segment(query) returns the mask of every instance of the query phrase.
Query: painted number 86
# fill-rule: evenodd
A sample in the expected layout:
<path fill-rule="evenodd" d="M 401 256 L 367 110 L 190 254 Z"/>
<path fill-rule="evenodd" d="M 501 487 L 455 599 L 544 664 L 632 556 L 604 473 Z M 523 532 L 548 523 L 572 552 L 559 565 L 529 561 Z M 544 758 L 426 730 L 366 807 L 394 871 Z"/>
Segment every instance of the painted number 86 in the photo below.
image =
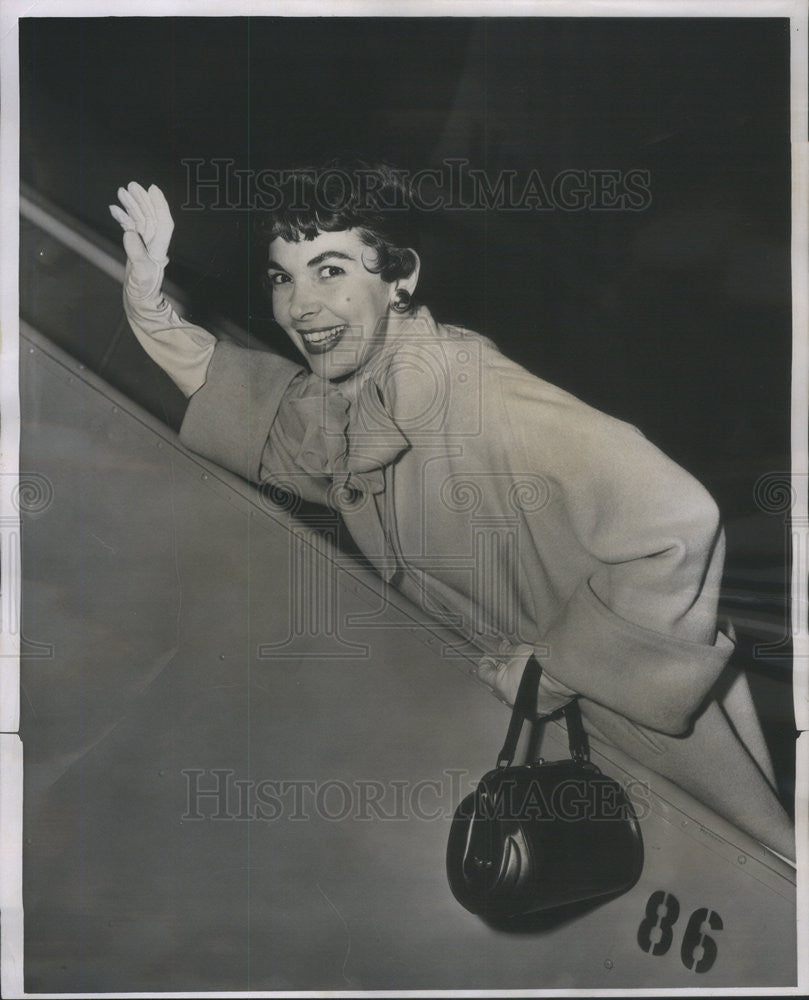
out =
<path fill-rule="evenodd" d="M 642 950 L 656 956 L 664 955 L 670 949 L 673 939 L 673 926 L 680 915 L 680 904 L 675 896 L 659 889 L 650 896 L 646 906 L 645 917 L 638 928 L 637 941 Z M 712 967 L 717 957 L 717 946 L 715 940 L 702 929 L 723 930 L 723 922 L 718 914 L 706 908 L 699 908 L 692 913 L 685 930 L 680 951 L 682 961 L 686 968 L 698 973 L 704 973 Z"/>

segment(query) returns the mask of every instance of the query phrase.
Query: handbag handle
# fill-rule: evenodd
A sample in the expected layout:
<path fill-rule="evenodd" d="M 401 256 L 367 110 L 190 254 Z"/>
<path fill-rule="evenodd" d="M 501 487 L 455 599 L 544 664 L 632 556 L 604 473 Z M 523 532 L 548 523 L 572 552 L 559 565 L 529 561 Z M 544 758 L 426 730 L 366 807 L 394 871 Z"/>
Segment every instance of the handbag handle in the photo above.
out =
<path fill-rule="evenodd" d="M 514 758 L 520 733 L 525 720 L 535 723 L 553 720 L 565 716 L 567 727 L 570 756 L 578 763 L 589 762 L 589 746 L 581 715 L 577 697 L 562 707 L 544 716 L 537 716 L 536 710 L 539 682 L 543 668 L 533 653 L 526 664 L 515 701 L 505 741 L 498 757 L 497 768 L 509 767 Z"/>

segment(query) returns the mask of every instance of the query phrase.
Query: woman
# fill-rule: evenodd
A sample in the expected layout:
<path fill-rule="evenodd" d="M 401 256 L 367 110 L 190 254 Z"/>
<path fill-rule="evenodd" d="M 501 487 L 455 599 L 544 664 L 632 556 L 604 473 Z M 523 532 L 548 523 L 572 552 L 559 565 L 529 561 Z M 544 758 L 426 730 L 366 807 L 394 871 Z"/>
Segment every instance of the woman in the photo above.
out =
<path fill-rule="evenodd" d="M 386 580 L 467 639 L 471 650 L 484 651 L 477 673 L 507 701 L 513 702 L 526 659 L 534 651 L 544 667 L 537 710 L 546 712 L 578 694 L 588 729 L 678 784 L 779 853 L 794 857 L 792 828 L 773 791 L 775 780 L 744 676 L 725 668 L 734 644 L 716 621 L 724 552 L 717 508 L 704 489 L 630 426 L 596 411 L 506 359 L 489 340 L 469 331 L 435 322 L 427 307 L 414 304 L 421 263 L 408 235 L 408 187 L 391 168 L 378 167 L 372 187 L 339 177 L 342 197 L 332 197 L 325 172 L 302 175 L 294 208 L 282 206 L 263 222 L 268 249 L 267 274 L 275 319 L 302 355 L 306 368 L 272 354 L 225 343 L 177 316 L 159 291 L 173 223 L 160 189 L 129 184 L 110 211 L 122 226 L 128 259 L 123 302 L 133 331 L 144 348 L 190 399 L 180 438 L 189 448 L 256 483 L 270 482 L 339 511 L 358 546 Z"/>

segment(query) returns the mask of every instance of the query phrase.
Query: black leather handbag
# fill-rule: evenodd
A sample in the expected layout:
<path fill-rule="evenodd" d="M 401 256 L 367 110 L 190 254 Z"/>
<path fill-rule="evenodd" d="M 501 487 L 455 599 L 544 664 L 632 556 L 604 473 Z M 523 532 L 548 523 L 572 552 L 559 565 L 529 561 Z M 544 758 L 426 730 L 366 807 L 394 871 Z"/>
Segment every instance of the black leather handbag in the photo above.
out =
<path fill-rule="evenodd" d="M 449 885 L 456 899 L 470 912 L 489 918 L 513 918 L 622 893 L 635 885 L 643 868 L 643 847 L 639 823 L 631 804 L 619 782 L 603 774 L 589 759 L 589 748 L 577 699 L 550 715 L 537 719 L 535 711 L 541 666 L 533 655 L 526 665 L 506 738 L 495 769 L 483 776 L 476 789 L 461 802 L 452 820 L 446 858 Z M 571 759 L 511 766 L 524 720 L 543 722 L 565 715 Z"/>

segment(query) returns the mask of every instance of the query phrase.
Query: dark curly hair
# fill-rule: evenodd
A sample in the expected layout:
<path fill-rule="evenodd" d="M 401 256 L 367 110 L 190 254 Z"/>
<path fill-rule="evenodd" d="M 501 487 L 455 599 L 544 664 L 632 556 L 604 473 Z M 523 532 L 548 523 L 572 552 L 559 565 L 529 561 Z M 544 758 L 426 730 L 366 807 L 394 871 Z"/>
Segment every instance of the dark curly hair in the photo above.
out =
<path fill-rule="evenodd" d="M 368 163 L 359 159 L 347 160 L 333 159 L 319 167 L 300 167 L 284 174 L 286 196 L 279 207 L 264 212 L 255 219 L 255 232 L 262 246 L 266 249 L 277 237 L 291 242 L 315 239 L 319 233 L 356 229 L 361 241 L 377 252 L 377 265 L 371 270 L 388 283 L 413 274 L 417 261 L 412 248 L 417 241 L 413 221 L 412 195 L 407 177 L 402 171 L 386 163 Z M 265 277 L 265 289 L 272 290 Z"/>

